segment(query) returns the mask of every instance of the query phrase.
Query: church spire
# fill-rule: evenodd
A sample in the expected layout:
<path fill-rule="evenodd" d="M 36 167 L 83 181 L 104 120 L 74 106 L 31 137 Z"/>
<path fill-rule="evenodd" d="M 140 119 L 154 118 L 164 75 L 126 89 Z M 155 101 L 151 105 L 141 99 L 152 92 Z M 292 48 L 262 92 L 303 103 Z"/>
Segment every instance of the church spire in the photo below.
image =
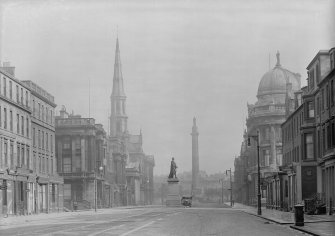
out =
<path fill-rule="evenodd" d="M 119 41 L 117 36 L 116 44 L 115 57 L 114 70 L 113 83 L 113 87 L 112 96 L 125 96 L 123 84 L 123 80 L 121 62 L 120 52 L 119 45 Z"/>
<path fill-rule="evenodd" d="M 122 71 L 119 44 L 118 36 L 116 40 L 115 60 L 114 67 L 113 84 L 113 88 L 111 96 L 111 107 L 110 128 L 110 132 L 111 136 L 122 136 L 127 133 L 127 125 L 126 104 L 126 97 L 124 91 Z"/>

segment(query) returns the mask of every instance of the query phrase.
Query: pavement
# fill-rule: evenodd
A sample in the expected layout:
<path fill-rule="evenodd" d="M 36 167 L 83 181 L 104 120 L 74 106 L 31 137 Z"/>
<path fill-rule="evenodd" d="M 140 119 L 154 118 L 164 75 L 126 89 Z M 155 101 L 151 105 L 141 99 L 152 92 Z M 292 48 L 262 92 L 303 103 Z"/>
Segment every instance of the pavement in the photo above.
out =
<path fill-rule="evenodd" d="M 290 212 L 285 212 L 273 209 L 267 209 L 264 207 L 262 207 L 262 215 L 257 215 L 257 208 L 240 204 L 236 202 L 232 208 L 236 209 L 255 216 L 268 220 L 275 223 L 284 225 L 285 224 L 289 225 L 292 229 L 298 230 L 311 235 L 324 236 L 335 236 L 335 215 L 327 215 L 329 214 L 323 215 L 304 215 L 304 222 L 305 222 L 304 226 L 295 226 L 294 213 Z M 225 203 L 228 205 L 230 203 Z"/>

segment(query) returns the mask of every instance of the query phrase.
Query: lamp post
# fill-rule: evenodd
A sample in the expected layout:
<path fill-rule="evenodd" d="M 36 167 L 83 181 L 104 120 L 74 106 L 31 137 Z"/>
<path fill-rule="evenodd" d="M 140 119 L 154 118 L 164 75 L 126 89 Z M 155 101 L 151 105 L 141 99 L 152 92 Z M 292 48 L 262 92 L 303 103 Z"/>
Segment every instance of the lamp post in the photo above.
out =
<path fill-rule="evenodd" d="M 232 201 L 233 203 L 232 194 L 232 180 L 231 176 L 232 178 L 231 173 L 231 168 L 228 170 L 226 170 L 226 176 L 228 171 L 230 172 L 230 189 L 227 190 L 230 190 L 230 204 L 232 208 L 233 204 Z"/>
<path fill-rule="evenodd" d="M 218 182 L 221 182 L 221 204 L 223 204 L 223 187 L 224 179 L 223 178 L 218 180 L 220 181 Z"/>
<path fill-rule="evenodd" d="M 95 170 L 95 212 L 97 212 L 97 177 L 96 173 L 97 174 Z M 100 165 L 99 170 L 100 175 L 102 175 L 103 167 L 101 166 Z"/>
<path fill-rule="evenodd" d="M 257 205 L 258 208 L 257 213 L 258 215 L 262 215 L 261 206 L 261 200 L 260 183 L 260 166 L 259 149 L 259 132 L 257 129 L 257 135 L 248 135 L 248 146 L 250 146 L 250 138 L 253 138 L 257 143 L 257 168 L 258 180 L 258 184 Z"/>

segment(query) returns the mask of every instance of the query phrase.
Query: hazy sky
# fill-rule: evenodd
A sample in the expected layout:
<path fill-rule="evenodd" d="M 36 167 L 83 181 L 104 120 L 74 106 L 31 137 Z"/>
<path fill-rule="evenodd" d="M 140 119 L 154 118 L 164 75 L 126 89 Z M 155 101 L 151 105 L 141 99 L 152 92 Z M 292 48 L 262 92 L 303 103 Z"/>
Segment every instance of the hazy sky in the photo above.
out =
<path fill-rule="evenodd" d="M 107 122 L 110 111 L 110 97 L 112 86 L 115 46 L 118 27 L 124 83 L 127 100 L 128 125 L 130 133 L 137 134 L 142 129 L 145 154 L 154 154 L 156 163 L 155 174 L 168 174 L 170 158 L 174 156 L 180 172 L 191 170 L 191 136 L 192 118 L 196 115 L 199 132 L 200 169 L 209 173 L 222 172 L 233 166 L 235 156 L 239 155 L 241 142 L 247 114 L 247 102 L 254 104 L 259 82 L 263 74 L 269 70 L 269 53 L 271 67 L 275 66 L 275 52 L 280 50 L 282 66 L 302 75 L 303 85 L 306 84 L 306 67 L 320 49 L 328 49 L 335 46 L 335 35 L 334 0 L 264 0 L 160 1 L 149 0 L 141 1 L 82 1 L 38 0 L 6 1 L 0 0 L 0 61 L 10 61 L 16 68 L 16 77 L 21 80 L 32 80 L 55 96 L 58 111 L 62 104 L 70 111 L 85 117 L 89 115 L 88 103 L 89 79 L 91 86 L 91 116 L 107 130 Z"/>

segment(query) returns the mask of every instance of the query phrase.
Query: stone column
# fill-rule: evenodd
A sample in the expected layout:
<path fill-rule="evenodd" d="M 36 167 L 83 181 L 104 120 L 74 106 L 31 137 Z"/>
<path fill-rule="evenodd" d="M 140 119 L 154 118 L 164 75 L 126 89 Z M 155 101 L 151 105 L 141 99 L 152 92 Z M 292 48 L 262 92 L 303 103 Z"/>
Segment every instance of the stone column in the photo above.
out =
<path fill-rule="evenodd" d="M 277 169 L 276 151 L 276 134 L 275 127 L 273 126 L 271 126 L 270 129 L 271 134 L 270 139 L 270 157 L 269 164 L 273 169 Z"/>
<path fill-rule="evenodd" d="M 196 125 L 196 120 L 197 119 L 193 118 L 193 124 L 191 136 L 192 136 L 192 194 L 195 194 L 197 191 L 198 186 L 199 188 L 199 160 L 198 141 L 198 135 L 199 137 L 198 129 Z"/>

